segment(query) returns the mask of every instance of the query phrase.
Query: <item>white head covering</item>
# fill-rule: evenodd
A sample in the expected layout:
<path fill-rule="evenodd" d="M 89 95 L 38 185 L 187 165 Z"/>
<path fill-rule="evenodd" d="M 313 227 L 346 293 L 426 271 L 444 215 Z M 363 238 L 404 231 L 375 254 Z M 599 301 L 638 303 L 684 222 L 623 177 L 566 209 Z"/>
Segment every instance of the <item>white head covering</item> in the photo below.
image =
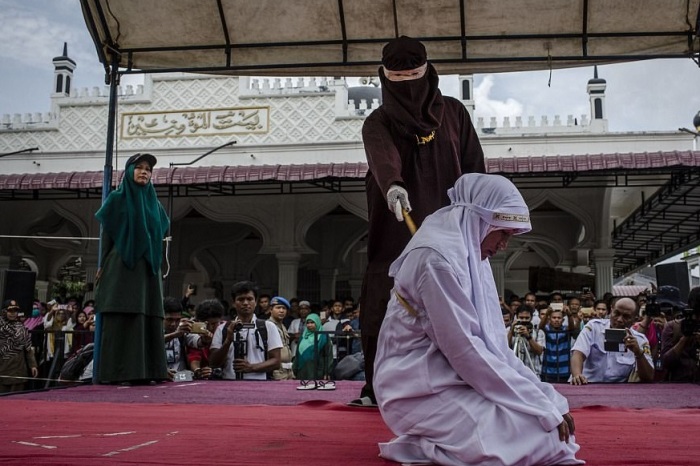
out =
<path fill-rule="evenodd" d="M 522 234 L 531 230 L 528 207 L 517 189 L 508 179 L 498 175 L 468 174 L 462 176 L 448 192 L 451 204 L 428 216 L 404 250 L 390 268 L 389 275 L 394 278 L 410 250 L 421 248 L 430 248 L 442 255 L 454 268 L 465 288 L 478 315 L 485 341 L 490 350 L 496 353 L 507 351 L 505 334 L 497 292 L 489 260 L 481 260 L 481 243 L 490 231 L 502 229 L 513 229 L 515 234 Z"/>

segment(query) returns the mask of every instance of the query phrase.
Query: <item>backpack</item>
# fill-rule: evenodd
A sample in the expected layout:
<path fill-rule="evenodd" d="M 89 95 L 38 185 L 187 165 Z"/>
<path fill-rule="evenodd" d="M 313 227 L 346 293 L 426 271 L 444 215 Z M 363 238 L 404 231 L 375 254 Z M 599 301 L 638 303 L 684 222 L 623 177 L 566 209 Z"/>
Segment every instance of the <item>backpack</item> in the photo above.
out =
<path fill-rule="evenodd" d="M 60 373 L 60 379 L 67 381 L 78 381 L 85 368 L 93 358 L 94 343 L 89 343 L 80 349 L 64 363 Z"/>

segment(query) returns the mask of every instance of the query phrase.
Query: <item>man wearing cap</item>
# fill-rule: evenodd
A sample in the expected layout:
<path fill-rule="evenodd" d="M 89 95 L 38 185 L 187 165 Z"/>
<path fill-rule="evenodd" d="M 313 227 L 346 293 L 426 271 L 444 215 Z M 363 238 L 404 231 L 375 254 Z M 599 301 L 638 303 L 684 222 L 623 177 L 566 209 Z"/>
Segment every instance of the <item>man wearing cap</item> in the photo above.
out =
<path fill-rule="evenodd" d="M 369 406 L 377 405 L 372 385 L 374 356 L 380 327 L 385 314 L 393 281 L 388 275 L 389 266 L 410 240 L 410 232 L 403 223 L 402 209 L 408 211 L 418 226 L 428 214 L 449 203 L 447 191 L 463 173 L 485 172 L 483 152 L 466 108 L 456 99 L 442 95 L 438 87 L 439 77 L 433 65 L 427 61 L 426 48 L 417 40 L 403 36 L 392 40 L 384 47 L 379 75 L 382 87 L 382 105 L 370 114 L 363 126 L 362 135 L 369 167 L 366 179 L 369 227 L 367 248 L 368 262 L 360 296 L 362 341 L 366 360 L 366 382 L 359 399 L 351 401 L 350 405 Z"/>
<path fill-rule="evenodd" d="M 8 300 L 3 304 L 2 313 L 0 317 L 0 393 L 5 393 L 23 390 L 28 376 L 34 377 L 38 375 L 37 365 L 31 343 L 31 338 L 28 331 L 19 320 L 19 316 L 22 312 L 16 300 Z"/>
<path fill-rule="evenodd" d="M 622 298 L 617 300 L 611 311 L 610 319 L 594 319 L 589 322 L 580 333 L 572 349 L 571 356 L 571 373 L 570 384 L 575 385 L 583 385 L 589 383 L 607 383 L 631 381 L 630 377 L 636 371 L 641 382 L 652 382 L 654 378 L 654 371 L 649 342 L 643 334 L 630 328 L 636 320 L 638 311 L 635 301 L 629 298 Z M 626 333 L 624 337 L 624 351 L 612 352 L 605 349 L 605 329 L 624 329 Z"/>
<path fill-rule="evenodd" d="M 275 296 L 269 301 L 270 321 L 276 326 L 282 341 L 282 347 L 280 351 L 280 367 L 272 372 L 272 378 L 275 380 L 290 380 L 294 379 L 294 374 L 292 368 L 292 353 L 290 347 L 290 337 L 283 323 L 286 316 L 289 311 L 291 306 L 288 300 L 280 296 Z"/>

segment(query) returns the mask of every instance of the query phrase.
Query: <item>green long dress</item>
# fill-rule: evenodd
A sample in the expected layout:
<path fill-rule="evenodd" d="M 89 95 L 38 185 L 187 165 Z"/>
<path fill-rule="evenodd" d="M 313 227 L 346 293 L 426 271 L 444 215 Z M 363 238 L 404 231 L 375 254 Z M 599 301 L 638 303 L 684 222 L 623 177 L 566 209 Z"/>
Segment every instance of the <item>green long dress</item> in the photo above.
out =
<path fill-rule="evenodd" d="M 140 185 L 134 181 L 134 168 L 140 160 L 152 161 L 151 170 L 156 158 L 146 154 L 138 154 L 127 161 L 124 177 L 118 189 L 111 193 L 96 215 L 103 227 L 102 238 L 101 268 L 95 291 L 95 306 L 100 318 L 99 352 L 95 367 L 98 383 L 140 383 L 168 379 L 163 328 L 164 316 L 160 265 L 162 260 L 162 241 L 168 229 L 169 221 L 152 184 Z"/>
<path fill-rule="evenodd" d="M 126 267 L 110 239 L 103 234 L 103 243 L 104 257 L 101 276 L 96 288 L 95 299 L 97 308 L 102 320 L 102 329 L 100 341 L 100 359 L 98 373 L 99 383 L 142 382 L 164 380 L 168 377 L 163 326 L 162 287 L 161 274 L 151 275 L 149 265 L 145 259 L 138 260 L 133 270 Z"/>

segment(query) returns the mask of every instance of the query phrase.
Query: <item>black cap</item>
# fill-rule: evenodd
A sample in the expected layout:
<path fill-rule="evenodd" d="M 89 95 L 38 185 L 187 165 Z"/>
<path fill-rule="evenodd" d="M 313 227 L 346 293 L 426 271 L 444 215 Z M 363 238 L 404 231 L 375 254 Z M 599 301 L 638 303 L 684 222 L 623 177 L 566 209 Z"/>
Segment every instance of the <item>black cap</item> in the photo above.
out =
<path fill-rule="evenodd" d="M 656 294 L 656 304 L 669 304 L 676 308 L 682 309 L 686 307 L 686 303 L 682 301 L 680 292 L 679 288 L 674 286 L 669 285 L 665 285 L 659 287 Z"/>
<path fill-rule="evenodd" d="M 426 63 L 427 59 L 427 53 L 424 45 L 416 39 L 405 36 L 401 36 L 388 42 L 384 47 L 382 54 L 382 65 L 387 69 L 393 71 L 402 71 L 414 69 L 420 67 Z"/>
<path fill-rule="evenodd" d="M 138 153 L 131 156 L 126 162 L 125 167 L 127 167 L 132 164 L 136 164 L 142 161 L 146 160 L 153 169 L 157 163 L 157 159 L 151 154 L 147 153 Z"/>
<path fill-rule="evenodd" d="M 9 310 L 11 309 L 19 311 L 21 309 L 17 302 L 17 301 L 10 299 L 3 302 L 3 310 Z"/>

